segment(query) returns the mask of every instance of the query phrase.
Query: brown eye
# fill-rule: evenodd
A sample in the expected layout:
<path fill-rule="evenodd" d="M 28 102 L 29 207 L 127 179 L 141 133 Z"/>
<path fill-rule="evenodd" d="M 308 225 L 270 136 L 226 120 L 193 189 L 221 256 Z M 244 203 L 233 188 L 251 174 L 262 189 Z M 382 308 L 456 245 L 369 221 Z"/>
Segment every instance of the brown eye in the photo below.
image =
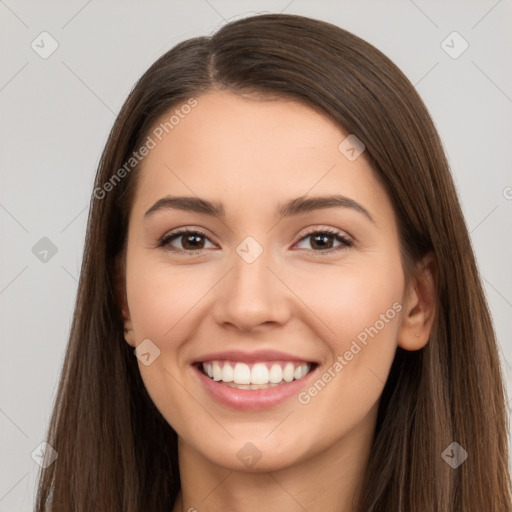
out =
<path fill-rule="evenodd" d="M 208 239 L 205 234 L 199 231 L 187 230 L 182 230 L 163 237 L 159 245 L 167 249 L 172 250 L 186 252 L 193 252 L 205 249 L 205 241 Z M 176 241 L 178 241 L 178 248 L 171 243 Z"/>
<path fill-rule="evenodd" d="M 340 232 L 329 230 L 317 230 L 309 233 L 302 237 L 300 241 L 301 242 L 309 238 L 311 240 L 309 244 L 312 249 L 316 252 L 331 253 L 353 245 L 353 243 Z M 336 241 L 339 242 L 339 246 L 334 246 Z"/>

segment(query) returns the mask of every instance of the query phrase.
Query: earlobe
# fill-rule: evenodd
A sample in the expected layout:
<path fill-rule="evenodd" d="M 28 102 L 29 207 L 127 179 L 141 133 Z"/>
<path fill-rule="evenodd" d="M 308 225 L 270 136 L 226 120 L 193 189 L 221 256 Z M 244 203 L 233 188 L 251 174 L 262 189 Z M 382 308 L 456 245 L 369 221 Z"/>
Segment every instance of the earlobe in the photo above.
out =
<path fill-rule="evenodd" d="M 125 328 L 124 331 L 124 337 L 127 343 L 134 348 L 136 347 L 134 335 L 133 333 L 133 329 L 129 328 Z"/>
<path fill-rule="evenodd" d="M 129 310 L 126 291 L 124 263 L 121 256 L 116 260 L 114 281 L 115 285 L 115 292 L 118 306 L 122 314 L 124 326 L 124 337 L 128 344 L 135 347 L 135 341 L 133 331 L 133 327 Z"/>
<path fill-rule="evenodd" d="M 421 349 L 428 343 L 432 330 L 437 308 L 437 266 L 433 254 L 429 253 L 421 261 L 418 265 L 415 275 L 411 279 L 405 293 L 403 316 L 398 335 L 398 346 L 406 350 L 413 351 Z"/>
<path fill-rule="evenodd" d="M 124 322 L 124 337 L 127 343 L 133 347 L 136 347 L 134 334 L 133 327 L 127 304 L 126 294 L 124 295 L 122 301 L 122 311 Z"/>

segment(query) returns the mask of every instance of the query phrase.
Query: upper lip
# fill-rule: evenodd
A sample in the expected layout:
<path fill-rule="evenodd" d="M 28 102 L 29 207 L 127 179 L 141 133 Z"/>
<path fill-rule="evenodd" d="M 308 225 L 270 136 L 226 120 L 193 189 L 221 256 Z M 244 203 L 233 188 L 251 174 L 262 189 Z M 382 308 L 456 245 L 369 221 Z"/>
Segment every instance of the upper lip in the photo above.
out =
<path fill-rule="evenodd" d="M 311 363 L 316 363 L 313 359 L 306 358 L 285 352 L 272 350 L 259 350 L 248 352 L 236 350 L 230 350 L 226 351 L 222 351 L 209 353 L 198 357 L 193 360 L 191 364 L 196 364 L 208 361 L 229 360 L 239 362 L 250 363 L 266 361 L 292 361 Z"/>

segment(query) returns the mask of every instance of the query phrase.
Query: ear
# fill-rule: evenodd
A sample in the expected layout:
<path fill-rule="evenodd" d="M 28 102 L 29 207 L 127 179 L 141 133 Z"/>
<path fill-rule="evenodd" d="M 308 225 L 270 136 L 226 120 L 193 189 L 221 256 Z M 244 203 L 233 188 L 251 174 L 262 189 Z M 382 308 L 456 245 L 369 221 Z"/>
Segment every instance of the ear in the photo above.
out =
<path fill-rule="evenodd" d="M 398 334 L 398 346 L 409 351 L 414 351 L 423 348 L 428 342 L 431 332 L 437 309 L 437 265 L 433 254 L 429 253 L 417 264 L 416 271 L 410 279 L 405 291 L 402 321 Z"/>
<path fill-rule="evenodd" d="M 120 255 L 116 258 L 114 282 L 116 299 L 123 317 L 124 329 L 124 336 L 127 343 L 133 347 L 136 347 L 133 328 L 127 300 L 126 285 L 125 259 L 123 255 Z"/>

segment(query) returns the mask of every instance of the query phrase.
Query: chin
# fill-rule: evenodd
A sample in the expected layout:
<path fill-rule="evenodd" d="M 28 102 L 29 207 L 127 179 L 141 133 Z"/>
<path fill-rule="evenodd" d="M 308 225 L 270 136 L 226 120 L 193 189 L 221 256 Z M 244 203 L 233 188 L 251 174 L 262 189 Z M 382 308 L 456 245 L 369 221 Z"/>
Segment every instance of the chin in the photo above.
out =
<path fill-rule="evenodd" d="M 260 473 L 272 471 L 278 471 L 293 466 L 301 460 L 300 454 L 289 451 L 282 451 L 276 452 L 273 447 L 264 446 L 248 441 L 239 446 L 227 447 L 226 453 L 209 453 L 204 455 L 217 465 L 230 470 L 239 472 L 256 473 Z"/>

